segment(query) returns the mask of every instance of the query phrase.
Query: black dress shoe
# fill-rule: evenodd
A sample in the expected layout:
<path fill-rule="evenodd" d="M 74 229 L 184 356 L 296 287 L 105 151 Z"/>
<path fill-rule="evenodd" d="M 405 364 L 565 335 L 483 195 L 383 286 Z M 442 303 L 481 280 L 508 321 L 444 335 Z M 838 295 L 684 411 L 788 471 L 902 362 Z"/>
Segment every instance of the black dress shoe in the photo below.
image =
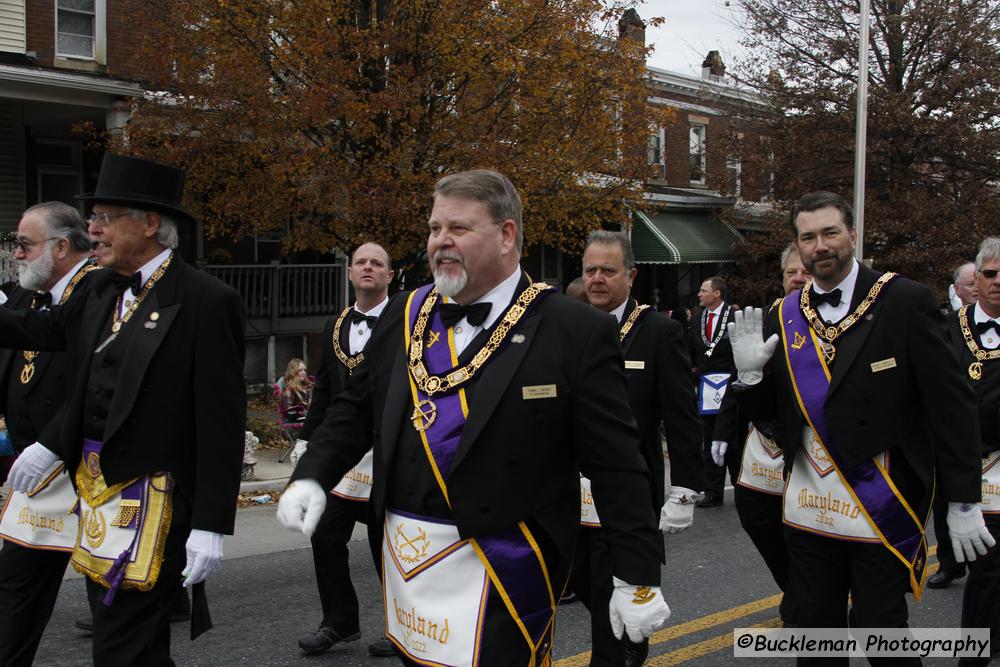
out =
<path fill-rule="evenodd" d="M 948 588 L 954 580 L 963 578 L 967 572 L 962 568 L 961 570 L 953 571 L 940 570 L 930 577 L 927 581 L 927 587 L 937 589 Z"/>
<path fill-rule="evenodd" d="M 360 631 L 345 635 L 341 635 L 329 627 L 321 626 L 313 634 L 302 638 L 297 642 L 305 655 L 316 655 L 327 651 L 338 643 L 345 642 L 350 642 L 359 639 L 361 635 Z"/>
<path fill-rule="evenodd" d="M 398 654 L 395 646 L 387 637 L 383 636 L 383 637 L 368 645 L 369 654 L 375 657 L 394 657 Z"/>
<path fill-rule="evenodd" d="M 723 505 L 723 499 L 721 496 L 707 495 L 704 498 L 696 503 L 696 507 L 701 508 L 711 508 L 718 507 Z"/>
<path fill-rule="evenodd" d="M 624 663 L 625 667 L 640 667 L 644 664 L 649 652 L 649 640 L 645 639 L 640 643 L 634 643 L 626 636 L 623 637 L 624 649 Z"/>

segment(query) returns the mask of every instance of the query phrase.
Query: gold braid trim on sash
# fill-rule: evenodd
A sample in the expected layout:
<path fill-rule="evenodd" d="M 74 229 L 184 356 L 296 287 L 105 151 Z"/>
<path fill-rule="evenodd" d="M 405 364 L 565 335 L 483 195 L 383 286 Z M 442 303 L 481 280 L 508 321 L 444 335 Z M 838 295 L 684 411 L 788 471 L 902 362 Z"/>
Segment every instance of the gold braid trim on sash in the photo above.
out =
<path fill-rule="evenodd" d="M 843 319 L 836 325 L 827 326 L 819 317 L 817 311 L 811 307 L 809 293 L 813 284 L 812 280 L 808 281 L 801 289 L 800 308 L 804 316 L 815 331 L 828 342 L 832 343 L 851 328 L 861 321 L 863 316 L 876 301 L 881 291 L 888 282 L 897 277 L 897 273 L 887 272 L 880 276 L 864 299 L 855 310 Z"/>
<path fill-rule="evenodd" d="M 627 336 L 642 313 L 651 306 L 646 305 L 638 305 L 636 307 L 622 325 L 619 334 L 619 339 L 621 343 Z"/>
<path fill-rule="evenodd" d="M 349 375 L 353 372 L 354 369 L 364 361 L 364 351 L 360 352 L 356 355 L 352 356 L 344 352 L 340 345 L 340 332 L 343 324 L 352 308 L 347 306 L 341 313 L 336 320 L 332 336 L 332 347 L 337 358 L 346 368 Z"/>
<path fill-rule="evenodd" d="M 429 396 L 448 392 L 460 387 L 473 378 L 507 339 L 538 296 L 552 288 L 546 283 L 532 283 L 519 295 L 515 303 L 510 306 L 486 343 L 466 366 L 454 368 L 443 376 L 430 374 L 423 360 L 424 335 L 432 310 L 438 299 L 438 293 L 436 287 L 430 291 L 421 307 L 413 328 L 412 337 L 408 343 L 408 365 L 410 374 L 413 380 L 422 391 Z"/>
<path fill-rule="evenodd" d="M 968 311 L 972 306 L 966 305 L 961 308 L 958 315 L 960 327 L 963 337 L 968 348 L 976 360 L 968 368 L 968 373 L 971 379 L 977 381 L 982 378 L 982 369 L 984 361 L 992 361 L 1000 358 L 1000 348 L 991 351 L 987 351 L 979 347 L 972 333 L 969 323 Z"/>

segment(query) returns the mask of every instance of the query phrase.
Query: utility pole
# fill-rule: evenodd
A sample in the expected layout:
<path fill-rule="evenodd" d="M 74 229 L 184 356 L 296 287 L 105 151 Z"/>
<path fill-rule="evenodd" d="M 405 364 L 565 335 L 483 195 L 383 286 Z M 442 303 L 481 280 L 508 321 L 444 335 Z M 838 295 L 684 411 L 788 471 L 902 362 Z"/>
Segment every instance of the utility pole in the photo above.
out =
<path fill-rule="evenodd" d="M 857 234 L 855 256 L 859 261 L 863 261 L 865 184 L 866 168 L 868 76 L 870 4 L 869 0 L 861 0 L 859 48 L 858 53 L 858 70 L 855 151 L 854 194 L 855 227 Z"/>

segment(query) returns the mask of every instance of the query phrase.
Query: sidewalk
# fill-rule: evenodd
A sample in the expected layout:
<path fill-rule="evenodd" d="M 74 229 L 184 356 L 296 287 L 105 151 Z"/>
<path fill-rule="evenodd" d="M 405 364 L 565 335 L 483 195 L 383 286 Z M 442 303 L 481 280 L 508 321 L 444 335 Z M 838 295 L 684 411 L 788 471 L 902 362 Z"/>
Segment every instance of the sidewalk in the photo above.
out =
<path fill-rule="evenodd" d="M 278 462 L 279 457 L 285 454 L 288 448 L 272 449 L 257 449 L 256 454 L 258 461 L 255 466 L 253 480 L 241 482 L 240 493 L 250 492 L 283 491 L 293 470 L 290 457 L 286 457 L 284 462 Z"/>

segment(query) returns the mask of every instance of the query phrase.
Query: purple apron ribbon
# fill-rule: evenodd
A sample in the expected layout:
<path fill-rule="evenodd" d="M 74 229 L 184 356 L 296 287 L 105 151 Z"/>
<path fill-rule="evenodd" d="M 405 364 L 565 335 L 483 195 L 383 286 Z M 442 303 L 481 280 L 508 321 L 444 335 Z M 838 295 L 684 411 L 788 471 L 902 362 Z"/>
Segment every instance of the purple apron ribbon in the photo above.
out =
<path fill-rule="evenodd" d="M 910 573 L 910 581 L 915 599 L 919 600 L 923 587 L 923 576 L 926 563 L 926 543 L 923 526 L 916 518 L 912 510 L 895 488 L 888 476 L 873 460 L 866 460 L 846 469 L 838 448 L 832 440 L 824 409 L 830 385 L 829 372 L 812 329 L 799 309 L 800 289 L 783 298 L 780 308 L 783 346 L 786 353 L 790 377 L 802 410 L 817 436 L 831 457 L 838 472 L 873 525 L 882 542 L 905 564 Z"/>
<path fill-rule="evenodd" d="M 531 639 L 531 648 L 533 655 L 549 636 L 555 612 L 550 583 L 542 559 L 527 528 L 522 523 L 490 535 L 475 538 L 493 584 L 513 606 L 513 610 Z M 436 407 L 436 419 L 420 434 L 446 500 L 448 496 L 445 482 L 450 474 L 452 462 L 466 422 L 464 389 L 430 398 L 410 379 L 415 404 L 431 399 Z M 436 375 L 448 373 L 458 363 L 455 350 L 436 308 L 428 323 L 428 330 L 434 334 L 439 343 L 424 346 L 425 363 L 429 372 Z M 412 335 L 420 309 L 434 285 L 426 285 L 415 291 L 407 306 L 407 321 Z"/>

